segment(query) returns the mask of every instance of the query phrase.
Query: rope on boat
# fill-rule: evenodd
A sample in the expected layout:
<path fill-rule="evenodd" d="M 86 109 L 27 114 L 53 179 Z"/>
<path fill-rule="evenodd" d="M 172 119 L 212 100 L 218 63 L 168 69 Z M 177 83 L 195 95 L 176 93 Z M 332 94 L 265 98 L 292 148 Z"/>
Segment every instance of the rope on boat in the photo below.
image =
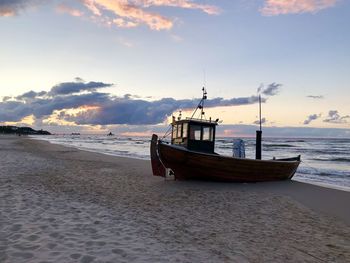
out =
<path fill-rule="evenodd" d="M 171 126 L 170 124 L 169 127 L 165 134 L 163 135 L 162 139 L 166 138 L 167 136 L 171 134 L 171 131 L 170 131 L 172 127 Z"/>

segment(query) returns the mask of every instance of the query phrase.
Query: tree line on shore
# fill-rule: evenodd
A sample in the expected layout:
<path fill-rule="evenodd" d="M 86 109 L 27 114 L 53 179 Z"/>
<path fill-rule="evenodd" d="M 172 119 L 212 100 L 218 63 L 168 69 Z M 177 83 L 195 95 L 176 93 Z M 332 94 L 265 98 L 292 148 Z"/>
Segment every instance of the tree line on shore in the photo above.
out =
<path fill-rule="evenodd" d="M 8 126 L 0 126 L 0 134 L 9 134 L 28 135 L 51 135 L 51 133 L 47 131 L 40 129 L 42 130 L 35 130 L 30 127 L 26 127 Z"/>

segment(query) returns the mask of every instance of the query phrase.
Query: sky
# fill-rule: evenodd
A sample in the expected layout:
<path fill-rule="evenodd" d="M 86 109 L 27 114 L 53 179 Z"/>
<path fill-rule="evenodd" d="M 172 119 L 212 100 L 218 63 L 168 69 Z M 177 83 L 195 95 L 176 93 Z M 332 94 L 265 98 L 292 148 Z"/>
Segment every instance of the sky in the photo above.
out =
<path fill-rule="evenodd" d="M 110 131 L 122 135 L 148 135 L 154 132 L 164 132 L 173 113 L 176 117 L 180 109 L 183 116 L 189 116 L 201 97 L 203 85 L 207 88 L 206 116 L 221 120 L 219 134 L 226 136 L 253 136 L 258 118 L 258 92 L 262 97 L 263 126 L 268 136 L 315 136 L 350 137 L 350 9 L 350 0 L 340 0 L 147 0 L 0 0 L 0 125 L 27 125 L 57 133 L 83 132 L 88 133 L 105 133 Z"/>

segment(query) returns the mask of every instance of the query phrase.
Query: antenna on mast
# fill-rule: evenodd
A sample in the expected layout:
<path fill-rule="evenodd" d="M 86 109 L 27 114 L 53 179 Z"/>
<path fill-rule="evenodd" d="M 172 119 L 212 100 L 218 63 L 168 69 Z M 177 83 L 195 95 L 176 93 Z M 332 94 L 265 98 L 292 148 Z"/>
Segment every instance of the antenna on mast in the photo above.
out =
<path fill-rule="evenodd" d="M 261 94 L 259 94 L 259 119 L 260 127 L 260 131 L 262 131 L 262 120 L 261 113 L 262 115 L 261 106 Z"/>
<path fill-rule="evenodd" d="M 205 89 L 207 85 L 206 84 L 206 71 L 207 70 L 203 69 L 203 86 Z"/>

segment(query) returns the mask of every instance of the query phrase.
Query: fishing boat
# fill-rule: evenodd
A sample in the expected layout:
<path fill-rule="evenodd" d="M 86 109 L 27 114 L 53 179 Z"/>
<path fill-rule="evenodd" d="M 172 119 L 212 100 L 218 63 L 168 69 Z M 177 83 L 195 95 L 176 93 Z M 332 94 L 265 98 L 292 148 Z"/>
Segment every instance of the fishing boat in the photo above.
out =
<path fill-rule="evenodd" d="M 174 116 L 171 125 L 171 141 L 167 142 L 161 139 L 155 134 L 152 135 L 150 150 L 153 175 L 164 177 L 173 173 L 175 180 L 208 180 L 238 182 L 256 182 L 286 180 L 291 179 L 295 173 L 301 161 L 300 155 L 295 157 L 290 158 L 266 160 L 261 160 L 261 143 L 262 139 L 261 120 L 261 98 L 259 95 L 260 115 L 260 129 L 256 134 L 256 158 L 252 159 L 244 158 L 244 154 L 240 154 L 233 156 L 226 156 L 220 155 L 215 152 L 215 133 L 219 120 L 204 119 L 204 102 L 207 98 L 207 93 L 203 87 L 203 96 L 191 118 L 182 119 L 180 115 L 176 120 Z M 200 110 L 200 118 L 193 118 L 198 109 Z"/>

